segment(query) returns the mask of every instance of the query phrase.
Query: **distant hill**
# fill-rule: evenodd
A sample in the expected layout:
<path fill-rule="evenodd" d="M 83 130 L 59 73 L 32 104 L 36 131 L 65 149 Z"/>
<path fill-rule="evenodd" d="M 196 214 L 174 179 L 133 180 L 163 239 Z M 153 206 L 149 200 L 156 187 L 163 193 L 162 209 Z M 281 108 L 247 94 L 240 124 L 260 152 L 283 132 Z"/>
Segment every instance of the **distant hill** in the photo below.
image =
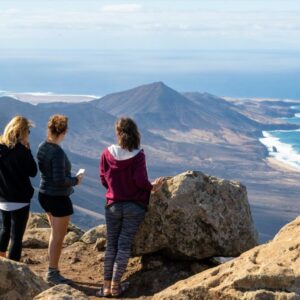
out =
<path fill-rule="evenodd" d="M 162 129 L 173 128 L 186 130 L 192 127 L 198 128 L 201 126 L 207 127 L 202 123 L 197 106 L 183 96 L 179 93 L 160 82 L 152 84 L 145 85 L 126 91 L 119 93 L 108 95 L 98 100 L 91 101 L 95 104 L 95 106 L 117 117 L 123 116 L 124 115 L 132 117 L 142 126 L 148 128 L 158 128 Z"/>
<path fill-rule="evenodd" d="M 124 115 L 132 117 L 144 127 L 154 129 L 168 129 L 189 130 L 194 128 L 212 131 L 216 131 L 223 127 L 240 130 L 242 121 L 243 129 L 252 130 L 258 127 L 258 124 L 232 109 L 233 105 L 222 99 L 209 94 L 191 93 L 181 94 L 167 86 L 161 82 L 156 82 L 151 84 L 141 86 L 122 92 L 111 94 L 91 102 L 97 107 L 117 117 Z"/>

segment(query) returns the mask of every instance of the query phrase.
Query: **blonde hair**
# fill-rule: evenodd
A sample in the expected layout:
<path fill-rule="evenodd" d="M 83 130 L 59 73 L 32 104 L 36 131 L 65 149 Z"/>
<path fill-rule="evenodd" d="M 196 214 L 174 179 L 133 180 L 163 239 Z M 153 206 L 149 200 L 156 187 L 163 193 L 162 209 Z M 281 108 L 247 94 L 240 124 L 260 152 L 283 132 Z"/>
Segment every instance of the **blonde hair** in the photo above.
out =
<path fill-rule="evenodd" d="M 55 114 L 57 115 L 53 115 L 49 118 L 48 125 L 48 138 L 49 136 L 49 135 L 58 136 L 61 134 L 66 132 L 68 128 L 68 117 L 64 116 L 65 115 Z"/>
<path fill-rule="evenodd" d="M 32 122 L 26 118 L 21 116 L 15 116 L 6 126 L 4 130 L 4 132 L 2 136 L 0 136 L 0 143 L 5 145 L 10 148 L 14 148 L 16 145 L 18 143 L 25 139 L 28 135 L 29 133 L 29 129 L 34 126 L 33 122 Z"/>

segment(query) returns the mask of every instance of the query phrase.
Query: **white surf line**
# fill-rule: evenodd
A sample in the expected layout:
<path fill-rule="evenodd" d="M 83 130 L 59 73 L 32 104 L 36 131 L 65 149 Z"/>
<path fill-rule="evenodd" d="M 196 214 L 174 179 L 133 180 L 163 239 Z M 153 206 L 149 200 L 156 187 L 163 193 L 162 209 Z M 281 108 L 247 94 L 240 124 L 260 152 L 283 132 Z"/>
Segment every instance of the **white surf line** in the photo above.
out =
<path fill-rule="evenodd" d="M 269 132 L 263 131 L 263 137 L 258 140 L 264 145 L 265 145 L 268 150 L 270 158 L 271 157 L 273 157 L 279 161 L 291 166 L 299 170 L 300 172 L 300 164 L 299 166 L 300 158 L 300 154 L 297 153 L 294 149 L 292 145 L 281 142 L 280 143 L 280 139 L 274 136 Z M 299 129 L 295 130 L 293 131 L 299 131 Z M 275 130 L 279 132 L 282 130 Z"/>
<path fill-rule="evenodd" d="M 102 219 L 105 220 L 105 216 L 101 214 L 90 210 L 77 205 L 74 205 L 73 203 L 74 208 L 79 211 L 96 218 L 98 219 Z"/>

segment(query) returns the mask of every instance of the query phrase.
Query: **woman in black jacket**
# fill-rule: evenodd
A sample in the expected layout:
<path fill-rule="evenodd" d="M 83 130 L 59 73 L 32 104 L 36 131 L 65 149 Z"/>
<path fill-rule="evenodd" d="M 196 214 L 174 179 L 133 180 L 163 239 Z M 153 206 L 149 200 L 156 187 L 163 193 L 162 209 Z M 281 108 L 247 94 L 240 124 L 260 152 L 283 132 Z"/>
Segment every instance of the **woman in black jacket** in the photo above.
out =
<path fill-rule="evenodd" d="M 5 257 L 9 242 L 10 240 L 10 247 L 7 258 L 17 261 L 20 260 L 22 249 L 22 241 L 29 215 L 30 203 L 34 190 L 31 184 L 29 177 L 35 177 L 37 173 L 37 166 L 32 156 L 29 144 L 29 135 L 32 124 L 29 120 L 21 116 L 15 116 L 6 126 L 3 134 L 0 138 L 0 212 L 2 216 L 2 224 L 0 234 L 0 256 Z"/>
<path fill-rule="evenodd" d="M 48 122 L 48 132 L 46 141 L 40 144 L 37 155 L 38 163 L 41 174 L 41 179 L 39 193 L 39 202 L 47 214 L 51 229 L 48 252 L 49 256 L 49 267 L 45 277 L 46 281 L 51 284 L 69 283 L 69 281 L 60 274 L 58 266 L 62 248 L 63 241 L 66 233 L 70 218 L 73 213 L 73 207 L 70 196 L 73 192 L 73 187 L 81 183 L 82 175 L 74 176 L 71 175 L 71 164 L 67 156 L 61 147 L 60 144 L 64 139 L 68 129 L 68 118 L 62 115 L 53 115 Z"/>

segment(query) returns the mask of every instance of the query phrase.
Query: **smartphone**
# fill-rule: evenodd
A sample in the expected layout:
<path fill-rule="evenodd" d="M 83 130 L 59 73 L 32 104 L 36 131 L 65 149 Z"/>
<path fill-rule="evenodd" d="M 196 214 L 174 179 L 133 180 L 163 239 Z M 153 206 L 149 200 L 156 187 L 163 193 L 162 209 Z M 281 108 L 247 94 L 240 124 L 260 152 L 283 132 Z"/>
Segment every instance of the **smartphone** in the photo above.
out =
<path fill-rule="evenodd" d="M 79 170 L 76 175 L 77 176 L 86 174 L 85 173 L 85 169 L 79 169 Z"/>

